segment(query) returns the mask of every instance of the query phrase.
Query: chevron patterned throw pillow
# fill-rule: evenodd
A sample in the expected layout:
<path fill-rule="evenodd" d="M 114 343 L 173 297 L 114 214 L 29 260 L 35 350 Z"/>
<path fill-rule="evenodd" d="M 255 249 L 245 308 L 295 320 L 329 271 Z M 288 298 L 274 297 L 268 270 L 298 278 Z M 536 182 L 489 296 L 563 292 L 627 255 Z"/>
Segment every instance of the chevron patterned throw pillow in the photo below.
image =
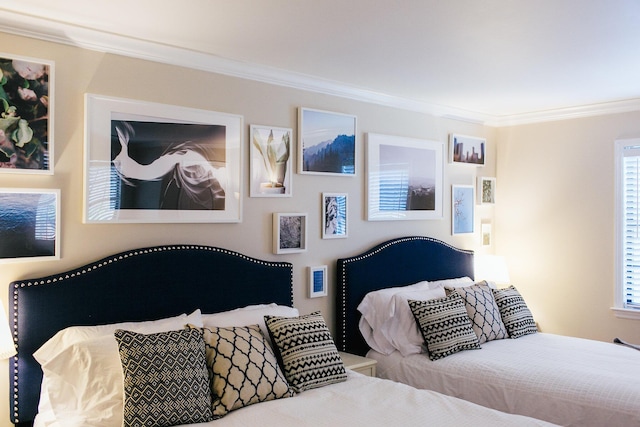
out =
<path fill-rule="evenodd" d="M 504 323 L 510 337 L 517 338 L 525 335 L 532 334 L 537 332 L 537 326 L 531 312 L 528 308 L 523 298 L 517 289 L 512 285 L 507 288 L 492 290 Z"/>

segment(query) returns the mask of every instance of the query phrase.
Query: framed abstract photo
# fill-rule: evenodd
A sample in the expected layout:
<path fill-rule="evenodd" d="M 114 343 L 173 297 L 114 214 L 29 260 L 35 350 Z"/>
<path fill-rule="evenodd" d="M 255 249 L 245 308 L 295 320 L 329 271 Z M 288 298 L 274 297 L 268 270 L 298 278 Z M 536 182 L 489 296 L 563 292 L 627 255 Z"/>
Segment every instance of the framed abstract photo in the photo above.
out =
<path fill-rule="evenodd" d="M 348 229 L 347 224 L 347 193 L 322 193 L 322 239 L 342 238 L 346 238 Z"/>
<path fill-rule="evenodd" d="M 441 219 L 443 214 L 444 145 L 442 142 L 368 133 L 367 138 L 367 220 L 406 220 Z"/>
<path fill-rule="evenodd" d="M 496 192 L 496 178 L 490 177 L 478 177 L 478 198 L 480 204 L 495 204 Z"/>
<path fill-rule="evenodd" d="M 293 131 L 289 128 L 282 128 L 269 126 L 254 125 L 250 126 L 250 197 L 292 197 L 292 186 L 291 147 Z"/>
<path fill-rule="evenodd" d="M 323 266 L 309 267 L 309 297 L 312 298 L 327 296 L 327 265 L 321 265 Z"/>
<path fill-rule="evenodd" d="M 276 254 L 283 254 L 303 252 L 307 250 L 307 213 L 273 213 L 273 252 Z"/>
<path fill-rule="evenodd" d="M 299 165 L 299 173 L 304 174 L 334 175 L 343 176 L 356 176 L 356 116 L 305 108 L 299 108 L 299 145 L 298 149 Z"/>
<path fill-rule="evenodd" d="M 463 164 L 477 166 L 485 166 L 486 139 L 471 136 L 451 134 L 449 144 L 449 162 L 452 163 Z"/>
<path fill-rule="evenodd" d="M 475 189 L 473 185 L 452 185 L 452 205 L 451 209 L 452 213 L 452 235 L 474 233 L 474 227 Z"/>
<path fill-rule="evenodd" d="M 54 61 L 15 56 L 0 53 L 0 173 L 53 174 L 54 154 Z"/>
<path fill-rule="evenodd" d="M 16 261 L 55 260 L 60 258 L 60 190 L 38 189 L 5 189 L 0 189 L 0 261 Z"/>
<path fill-rule="evenodd" d="M 85 160 L 84 221 L 88 223 L 185 223 L 240 222 L 242 194 L 242 116 L 203 110 L 87 94 L 85 98 Z"/>

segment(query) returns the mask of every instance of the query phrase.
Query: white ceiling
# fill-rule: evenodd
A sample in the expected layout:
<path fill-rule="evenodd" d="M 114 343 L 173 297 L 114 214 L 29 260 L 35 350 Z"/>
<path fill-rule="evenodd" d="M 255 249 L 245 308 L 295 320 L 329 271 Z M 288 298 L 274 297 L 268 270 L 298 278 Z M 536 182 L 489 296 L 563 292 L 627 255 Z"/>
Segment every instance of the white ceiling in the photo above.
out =
<path fill-rule="evenodd" d="M 500 125 L 640 109 L 640 0 L 211 0 L 0 0 L 0 30 L 99 50 L 149 59 L 435 114 Z"/>

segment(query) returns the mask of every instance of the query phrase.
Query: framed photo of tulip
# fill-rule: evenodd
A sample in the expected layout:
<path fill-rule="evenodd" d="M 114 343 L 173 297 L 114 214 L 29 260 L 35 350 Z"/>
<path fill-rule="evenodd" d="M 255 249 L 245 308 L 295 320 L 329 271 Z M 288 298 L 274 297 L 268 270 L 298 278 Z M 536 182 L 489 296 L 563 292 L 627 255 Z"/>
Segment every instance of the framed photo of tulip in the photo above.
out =
<path fill-rule="evenodd" d="M 250 125 L 250 197 L 292 197 L 292 184 L 291 149 L 293 130 L 289 128 L 257 125 Z"/>
<path fill-rule="evenodd" d="M 0 53 L 0 110 L 0 173 L 53 174 L 54 154 L 53 126 L 54 122 L 54 61 L 9 55 Z"/>

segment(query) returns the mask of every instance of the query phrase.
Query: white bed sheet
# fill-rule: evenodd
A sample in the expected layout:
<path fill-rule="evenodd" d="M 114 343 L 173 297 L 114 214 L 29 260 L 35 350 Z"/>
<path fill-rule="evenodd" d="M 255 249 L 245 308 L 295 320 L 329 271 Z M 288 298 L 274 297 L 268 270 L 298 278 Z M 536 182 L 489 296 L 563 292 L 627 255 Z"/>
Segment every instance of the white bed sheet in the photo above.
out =
<path fill-rule="evenodd" d="M 417 387 L 436 391 L 510 413 L 532 416 L 565 426 L 640 426 L 640 352 L 630 348 L 597 341 L 542 333 L 538 333 L 515 339 L 496 340 L 482 344 L 482 349 L 461 352 L 436 361 L 430 361 L 426 354 L 416 354 L 405 357 L 396 352 L 386 356 L 371 350 L 368 355 L 378 361 L 377 375 Z"/>
<path fill-rule="evenodd" d="M 553 425 L 536 419 L 499 412 L 475 404 L 427 390 L 419 390 L 403 384 L 370 377 L 348 370 L 348 379 L 344 382 L 306 391 L 293 397 L 255 404 L 231 412 L 222 418 L 211 422 L 189 425 L 201 427 L 243 427 L 250 426 L 273 427 L 292 427 L 311 426 L 315 427 L 394 426 L 413 427 L 421 426 L 455 427 L 473 425 L 477 427 L 519 427 L 550 426 Z M 63 423 L 45 423 L 46 414 L 40 414 L 36 419 L 36 426 L 52 426 L 63 427 Z"/>

